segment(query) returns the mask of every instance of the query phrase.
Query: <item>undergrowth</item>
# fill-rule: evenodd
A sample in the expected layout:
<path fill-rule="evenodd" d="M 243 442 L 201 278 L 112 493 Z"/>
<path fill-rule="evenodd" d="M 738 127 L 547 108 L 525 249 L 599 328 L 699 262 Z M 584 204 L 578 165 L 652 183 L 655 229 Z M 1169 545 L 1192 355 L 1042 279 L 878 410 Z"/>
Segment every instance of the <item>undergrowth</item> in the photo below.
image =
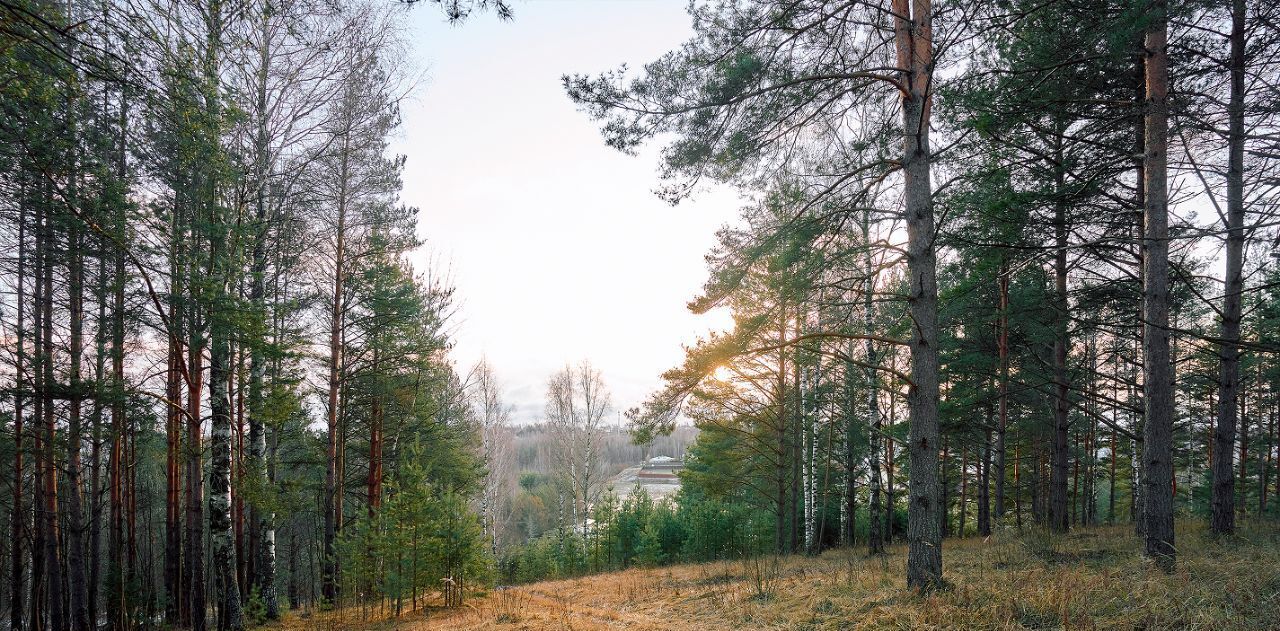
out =
<path fill-rule="evenodd" d="M 644 569 L 495 590 L 458 610 L 431 609 L 396 620 L 342 628 L 467 629 L 695 629 L 699 631 L 761 629 L 1280 629 L 1280 523 L 1244 522 L 1237 537 L 1215 538 L 1200 523 L 1180 522 L 1177 533 L 1178 567 L 1172 574 L 1165 574 L 1140 555 L 1141 542 L 1127 525 L 1078 530 L 1068 535 L 1052 536 L 1042 532 L 998 533 L 986 539 L 947 540 L 944 550 L 946 590 L 926 595 L 912 594 L 904 587 L 905 546 L 892 546 L 884 556 L 868 557 L 863 550 L 829 550 L 818 557 L 763 557 L 743 561 Z M 292 620 L 285 625 L 298 631 L 327 629 L 324 613 L 308 621 Z"/>

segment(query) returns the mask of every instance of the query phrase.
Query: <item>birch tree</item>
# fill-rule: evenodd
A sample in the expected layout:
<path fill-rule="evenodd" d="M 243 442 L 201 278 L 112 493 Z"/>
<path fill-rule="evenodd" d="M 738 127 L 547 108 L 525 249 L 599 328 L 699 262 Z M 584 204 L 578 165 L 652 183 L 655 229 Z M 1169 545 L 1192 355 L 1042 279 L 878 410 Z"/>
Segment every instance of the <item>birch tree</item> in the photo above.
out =
<path fill-rule="evenodd" d="M 487 360 L 482 359 L 472 371 L 474 382 L 472 394 L 475 415 L 480 426 L 480 455 L 485 465 L 485 472 L 479 499 L 481 523 L 491 554 L 498 559 L 501 534 L 511 514 L 510 503 L 515 483 L 515 465 L 514 440 L 509 424 L 512 407 L 504 402 L 501 385 L 493 368 Z"/>
<path fill-rule="evenodd" d="M 611 396 L 604 382 L 602 373 L 585 360 L 576 366 L 567 366 L 553 375 L 548 381 L 545 414 L 552 432 L 554 465 L 562 496 L 567 496 L 570 522 L 586 536 L 588 532 L 589 509 L 600 491 L 601 475 L 599 459 L 600 435 L 604 418 L 612 409 Z"/>

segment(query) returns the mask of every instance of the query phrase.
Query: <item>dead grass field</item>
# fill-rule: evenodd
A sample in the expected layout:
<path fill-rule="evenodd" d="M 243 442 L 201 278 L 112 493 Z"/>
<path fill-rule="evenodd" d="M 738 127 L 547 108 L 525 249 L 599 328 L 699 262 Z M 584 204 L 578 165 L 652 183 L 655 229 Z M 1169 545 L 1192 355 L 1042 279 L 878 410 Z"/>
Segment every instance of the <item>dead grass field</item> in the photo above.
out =
<path fill-rule="evenodd" d="M 643 569 L 496 590 L 470 598 L 460 609 L 427 608 L 392 620 L 351 610 L 288 618 L 282 626 L 289 631 L 334 631 L 346 629 L 588 631 L 609 629 L 717 631 L 763 629 L 1280 629 L 1280 528 L 1274 523 L 1244 523 L 1242 535 L 1227 541 L 1212 540 L 1199 523 L 1179 523 L 1179 568 L 1173 575 L 1162 574 L 1139 556 L 1140 544 L 1128 525 L 1084 530 L 1054 539 L 1040 534 L 946 541 L 944 560 L 949 589 L 926 597 L 909 594 L 904 585 L 905 547 L 894 547 L 882 558 L 869 558 L 861 551 L 831 550 L 816 558 L 792 557 Z"/>

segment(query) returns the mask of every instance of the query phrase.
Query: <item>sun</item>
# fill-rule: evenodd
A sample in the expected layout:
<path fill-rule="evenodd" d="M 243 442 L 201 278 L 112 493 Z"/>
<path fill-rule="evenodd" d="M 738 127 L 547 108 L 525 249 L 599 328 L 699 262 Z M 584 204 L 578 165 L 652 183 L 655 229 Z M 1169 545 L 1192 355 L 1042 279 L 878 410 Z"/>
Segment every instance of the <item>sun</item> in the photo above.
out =
<path fill-rule="evenodd" d="M 728 366 L 722 365 L 719 366 L 713 371 L 712 376 L 716 381 L 727 382 L 733 378 L 733 371 Z"/>

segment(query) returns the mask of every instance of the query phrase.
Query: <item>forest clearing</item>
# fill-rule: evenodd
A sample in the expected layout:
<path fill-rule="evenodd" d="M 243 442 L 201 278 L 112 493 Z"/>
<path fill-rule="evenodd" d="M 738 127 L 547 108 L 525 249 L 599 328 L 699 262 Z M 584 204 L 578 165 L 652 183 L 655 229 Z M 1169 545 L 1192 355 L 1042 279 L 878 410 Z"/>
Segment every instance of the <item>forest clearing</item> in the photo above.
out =
<path fill-rule="evenodd" d="M 966 538 L 948 543 L 947 589 L 928 596 L 911 595 L 903 590 L 904 547 L 892 545 L 882 557 L 868 557 L 862 550 L 832 549 L 817 557 L 775 557 L 642 569 L 504 588 L 467 600 L 463 608 L 410 612 L 398 619 L 380 618 L 376 609 L 368 617 L 353 609 L 287 618 L 282 628 L 291 631 L 403 629 L 407 631 L 505 629 L 535 631 L 573 631 L 697 629 L 707 631 L 742 629 L 818 630 L 823 629 L 1163 629 L 1196 630 L 1275 629 L 1280 623 L 1280 530 L 1271 522 L 1242 523 L 1237 539 L 1217 542 L 1192 523 L 1179 524 L 1183 545 L 1178 573 L 1166 576 L 1135 552 L 1131 527 L 1108 525 L 1054 540 L 1045 533 Z"/>

